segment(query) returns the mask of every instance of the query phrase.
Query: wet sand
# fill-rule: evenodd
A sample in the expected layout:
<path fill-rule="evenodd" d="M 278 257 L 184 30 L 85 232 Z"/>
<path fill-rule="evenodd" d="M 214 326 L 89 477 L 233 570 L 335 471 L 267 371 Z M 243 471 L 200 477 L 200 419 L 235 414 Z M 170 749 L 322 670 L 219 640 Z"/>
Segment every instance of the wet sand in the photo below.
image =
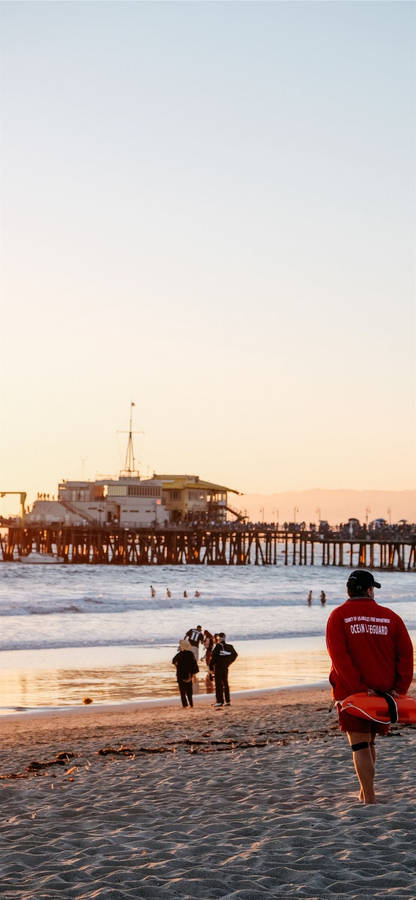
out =
<path fill-rule="evenodd" d="M 365 807 L 357 801 L 357 785 L 345 737 L 339 733 L 335 714 L 331 712 L 327 687 L 233 696 L 230 709 L 214 710 L 209 697 L 197 698 L 194 710 L 185 710 L 177 703 L 107 708 L 82 707 L 78 710 L 2 718 L 0 737 L 0 787 L 3 800 L 0 839 L 3 847 L 2 898 L 26 900 L 145 898 L 238 898 L 289 897 L 326 898 L 415 897 L 416 869 L 414 851 L 416 801 L 413 781 L 414 729 L 396 726 L 391 737 L 378 739 L 378 805 Z"/>
<path fill-rule="evenodd" d="M 96 704 L 112 703 L 177 696 L 177 689 L 174 668 L 170 662 L 177 651 L 177 645 L 153 647 L 122 646 L 69 648 L 17 651 L 3 651 L 0 655 L 0 715 L 12 707 L 54 707 L 79 705 L 87 694 Z M 262 640 L 247 640 L 236 645 L 239 655 L 229 674 L 233 690 L 263 689 L 315 683 L 327 680 L 329 664 L 323 637 L 300 637 L 288 639 Z M 211 690 L 205 662 L 200 660 L 200 670 L 195 687 L 201 695 Z"/>

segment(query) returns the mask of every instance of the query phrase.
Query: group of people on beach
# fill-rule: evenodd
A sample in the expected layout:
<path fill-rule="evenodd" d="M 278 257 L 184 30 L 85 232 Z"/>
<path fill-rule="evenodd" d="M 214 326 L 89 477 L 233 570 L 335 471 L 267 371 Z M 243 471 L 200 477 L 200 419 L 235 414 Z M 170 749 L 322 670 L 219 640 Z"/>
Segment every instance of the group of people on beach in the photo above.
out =
<path fill-rule="evenodd" d="M 207 629 L 203 630 L 201 625 L 197 625 L 196 628 L 190 628 L 179 642 L 178 651 L 171 661 L 176 668 L 176 675 L 183 708 L 193 707 L 193 681 L 195 676 L 199 671 L 199 653 L 200 645 L 205 651 L 202 660 L 206 663 L 208 670 L 208 677 L 215 680 L 216 701 L 214 708 L 219 709 L 224 706 L 230 706 L 230 692 L 228 678 L 228 672 L 230 665 L 234 662 L 238 655 L 234 647 L 226 641 L 225 632 L 211 633 Z"/>

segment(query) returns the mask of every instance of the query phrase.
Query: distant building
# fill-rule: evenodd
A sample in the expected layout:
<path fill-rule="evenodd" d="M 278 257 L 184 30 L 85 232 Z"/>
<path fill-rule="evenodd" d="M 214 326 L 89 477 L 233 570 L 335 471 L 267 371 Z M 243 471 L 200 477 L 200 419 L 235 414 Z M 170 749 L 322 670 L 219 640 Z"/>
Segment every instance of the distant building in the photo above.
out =
<path fill-rule="evenodd" d="M 112 477 L 98 479 L 94 481 L 63 481 L 58 485 L 58 500 L 49 500 L 49 496 L 39 495 L 26 519 L 28 523 L 52 524 L 57 523 L 77 525 L 82 524 L 105 526 L 117 525 L 124 528 L 159 527 L 174 523 L 211 523 L 220 524 L 227 519 L 227 487 L 200 480 L 199 476 L 179 475 L 155 475 L 150 479 L 142 480 L 135 464 L 132 421 L 134 404 L 133 400 L 130 404 L 130 417 L 125 467 L 116 479 Z"/>
<path fill-rule="evenodd" d="M 156 479 L 142 480 L 138 477 L 121 476 L 117 479 L 101 479 L 94 482 L 81 482 L 63 481 L 58 487 L 58 499 L 67 509 L 77 514 L 81 514 L 87 522 L 98 524 L 119 524 L 123 527 L 158 526 L 165 524 L 167 515 L 162 503 L 162 482 Z"/>
<path fill-rule="evenodd" d="M 110 478 L 94 481 L 63 481 L 58 485 L 58 501 L 36 500 L 31 511 L 26 517 L 27 523 L 59 523 L 77 525 L 81 524 L 98 525 L 113 524 L 123 527 L 162 526 L 169 517 L 162 503 L 162 482 L 155 479 L 142 480 L 138 477 L 121 477 L 117 479 Z"/>
<path fill-rule="evenodd" d="M 117 478 L 102 478 L 93 482 L 84 480 L 74 481 L 64 480 L 58 486 L 58 500 L 37 499 L 26 517 L 27 524 L 106 525 L 126 528 L 145 527 L 160 527 L 170 524 L 221 524 L 226 521 L 227 510 L 232 511 L 227 502 L 228 487 L 201 480 L 199 476 L 179 475 L 154 475 L 152 479 L 142 480 L 137 476 L 122 474 Z"/>
<path fill-rule="evenodd" d="M 169 515 L 171 523 L 184 523 L 221 524 L 226 521 L 227 511 L 238 517 L 240 515 L 228 506 L 228 493 L 240 493 L 227 487 L 206 481 L 195 475 L 180 475 L 158 474 L 154 473 L 154 478 L 162 482 L 163 491 L 162 495 L 163 503 Z"/>

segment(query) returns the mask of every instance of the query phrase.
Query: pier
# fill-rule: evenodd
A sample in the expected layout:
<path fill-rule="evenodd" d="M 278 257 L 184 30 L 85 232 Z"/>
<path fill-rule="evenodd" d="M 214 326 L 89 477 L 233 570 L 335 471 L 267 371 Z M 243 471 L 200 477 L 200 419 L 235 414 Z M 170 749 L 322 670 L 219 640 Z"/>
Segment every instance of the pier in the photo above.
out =
<path fill-rule="evenodd" d="M 183 527 L 120 529 L 86 526 L 10 526 L 0 532 L 0 562 L 42 562 L 42 558 L 67 564 L 146 565 L 202 565 L 311 566 L 315 565 L 400 571 L 416 571 L 416 539 L 415 535 L 387 539 L 375 538 L 345 538 L 334 532 L 324 535 L 306 531 L 286 531 L 265 526 L 246 527 L 229 524 L 207 530 L 199 528 Z"/>

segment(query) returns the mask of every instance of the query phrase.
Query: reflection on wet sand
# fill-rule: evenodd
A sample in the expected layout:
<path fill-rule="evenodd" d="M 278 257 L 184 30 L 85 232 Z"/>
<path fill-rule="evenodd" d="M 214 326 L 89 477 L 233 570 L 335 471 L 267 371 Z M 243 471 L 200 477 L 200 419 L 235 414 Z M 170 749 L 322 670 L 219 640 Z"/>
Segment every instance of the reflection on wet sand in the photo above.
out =
<path fill-rule="evenodd" d="M 0 681 L 0 706 L 5 711 L 15 707 L 32 707 L 81 705 L 85 697 L 91 697 L 95 703 L 112 703 L 173 696 L 178 694 L 174 667 L 169 660 L 151 664 L 128 664 L 62 667 L 56 666 L 48 668 L 3 668 Z M 239 647 L 240 655 L 230 672 L 231 691 L 239 691 L 315 683 L 326 680 L 328 676 L 328 658 L 324 649 L 308 649 L 307 653 L 293 650 L 276 653 L 268 653 L 262 656 L 244 655 L 244 648 Z M 214 687 L 204 663 L 200 661 L 200 671 L 194 682 L 194 693 L 213 693 Z"/>

